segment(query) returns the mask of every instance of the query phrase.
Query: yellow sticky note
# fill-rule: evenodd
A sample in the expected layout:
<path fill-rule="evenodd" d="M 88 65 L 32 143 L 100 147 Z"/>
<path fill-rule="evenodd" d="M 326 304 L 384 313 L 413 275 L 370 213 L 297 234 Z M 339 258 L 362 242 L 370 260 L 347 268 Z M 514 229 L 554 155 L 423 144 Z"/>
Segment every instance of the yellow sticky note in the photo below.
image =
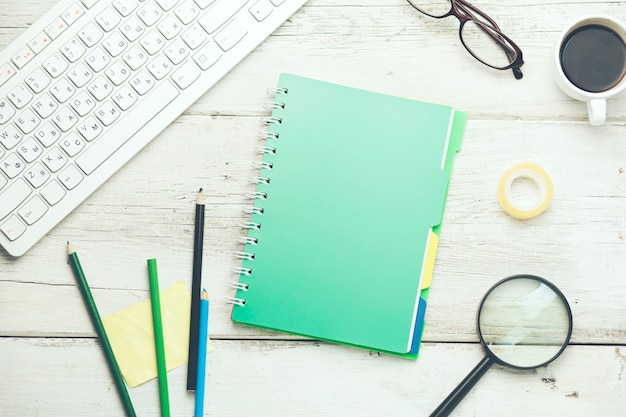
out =
<path fill-rule="evenodd" d="M 104 318 L 103 323 L 116 358 L 126 383 L 132 388 L 157 377 L 156 357 L 151 305 L 151 300 L 147 300 L 132 305 L 126 309 Z M 188 355 L 191 298 L 184 281 L 180 281 L 171 287 L 160 292 L 161 310 L 167 371 L 171 370 L 183 364 L 187 363 Z M 213 351 L 210 339 L 207 343 L 207 351 Z"/>

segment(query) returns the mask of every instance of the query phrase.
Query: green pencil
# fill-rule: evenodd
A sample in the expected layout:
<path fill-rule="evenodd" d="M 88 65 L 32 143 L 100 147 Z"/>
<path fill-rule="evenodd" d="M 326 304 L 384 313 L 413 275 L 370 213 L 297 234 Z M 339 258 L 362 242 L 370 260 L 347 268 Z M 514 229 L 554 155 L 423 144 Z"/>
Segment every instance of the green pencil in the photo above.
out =
<path fill-rule="evenodd" d="M 161 417 L 170 417 L 170 411 L 168 391 L 167 374 L 161 313 L 160 300 L 156 259 L 147 259 L 150 288 L 151 300 L 154 329 L 155 344 L 157 368 L 161 409 Z"/>
<path fill-rule="evenodd" d="M 110 343 L 98 311 L 75 250 L 68 241 L 67 246 L 68 262 L 72 269 L 79 286 L 84 301 L 88 308 L 89 314 L 98 336 L 106 357 L 110 370 L 115 382 L 119 395 L 124 407 L 127 417 L 136 417 L 134 409 L 118 364 L 116 360 Z"/>

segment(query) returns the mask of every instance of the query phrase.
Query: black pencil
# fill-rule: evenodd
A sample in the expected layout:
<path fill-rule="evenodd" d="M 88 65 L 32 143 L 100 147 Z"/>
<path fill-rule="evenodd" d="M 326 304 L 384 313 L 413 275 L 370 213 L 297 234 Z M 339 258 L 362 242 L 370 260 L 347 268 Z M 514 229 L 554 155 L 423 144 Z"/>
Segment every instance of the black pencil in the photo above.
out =
<path fill-rule="evenodd" d="M 189 341 L 187 381 L 187 390 L 195 391 L 196 387 L 197 373 L 200 314 L 201 282 L 203 247 L 204 223 L 205 206 L 203 189 L 201 188 L 199 191 L 196 203 L 193 262 L 192 283 L 191 306 Z"/>

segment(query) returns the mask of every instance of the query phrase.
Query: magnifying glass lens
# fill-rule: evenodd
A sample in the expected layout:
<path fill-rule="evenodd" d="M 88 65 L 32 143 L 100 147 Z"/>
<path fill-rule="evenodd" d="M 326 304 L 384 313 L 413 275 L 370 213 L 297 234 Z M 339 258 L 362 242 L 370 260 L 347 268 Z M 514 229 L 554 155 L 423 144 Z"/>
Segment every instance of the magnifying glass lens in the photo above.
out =
<path fill-rule="evenodd" d="M 546 364 L 559 355 L 569 340 L 571 332 L 571 312 L 563 295 L 556 289 L 537 279 L 521 276 L 501 282 L 490 291 L 483 301 L 479 311 L 478 328 L 483 344 L 488 351 L 504 364 L 519 368 L 534 368 Z"/>

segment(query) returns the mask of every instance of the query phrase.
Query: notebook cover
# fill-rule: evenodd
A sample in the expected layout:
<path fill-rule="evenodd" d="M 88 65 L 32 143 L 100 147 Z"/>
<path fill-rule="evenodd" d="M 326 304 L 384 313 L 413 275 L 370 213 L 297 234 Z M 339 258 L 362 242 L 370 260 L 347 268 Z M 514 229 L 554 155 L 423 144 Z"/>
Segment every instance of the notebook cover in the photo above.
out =
<path fill-rule="evenodd" d="M 262 225 L 259 230 L 249 230 L 248 237 L 258 239 L 258 244 L 247 244 L 245 251 L 254 255 L 254 260 L 244 260 L 242 267 L 251 269 L 251 275 L 240 275 L 240 283 L 248 285 L 248 291 L 238 290 L 236 297 L 245 300 L 245 306 L 234 305 L 233 321 L 325 340 L 408 356 L 421 336 L 425 301 L 420 302 L 429 233 L 441 223 L 449 177 L 449 160 L 460 144 L 460 137 L 452 139 L 454 122 L 460 113 L 447 106 L 376 93 L 282 73 L 278 86 L 288 92 L 275 98 L 285 106 L 274 109 L 273 119 L 282 121 L 269 129 L 280 137 L 267 141 L 277 152 L 265 154 L 261 176 L 270 179 L 268 184 L 260 183 L 257 190 L 268 198 L 256 200 L 256 206 L 264 211 L 253 215 L 251 221 Z"/>

